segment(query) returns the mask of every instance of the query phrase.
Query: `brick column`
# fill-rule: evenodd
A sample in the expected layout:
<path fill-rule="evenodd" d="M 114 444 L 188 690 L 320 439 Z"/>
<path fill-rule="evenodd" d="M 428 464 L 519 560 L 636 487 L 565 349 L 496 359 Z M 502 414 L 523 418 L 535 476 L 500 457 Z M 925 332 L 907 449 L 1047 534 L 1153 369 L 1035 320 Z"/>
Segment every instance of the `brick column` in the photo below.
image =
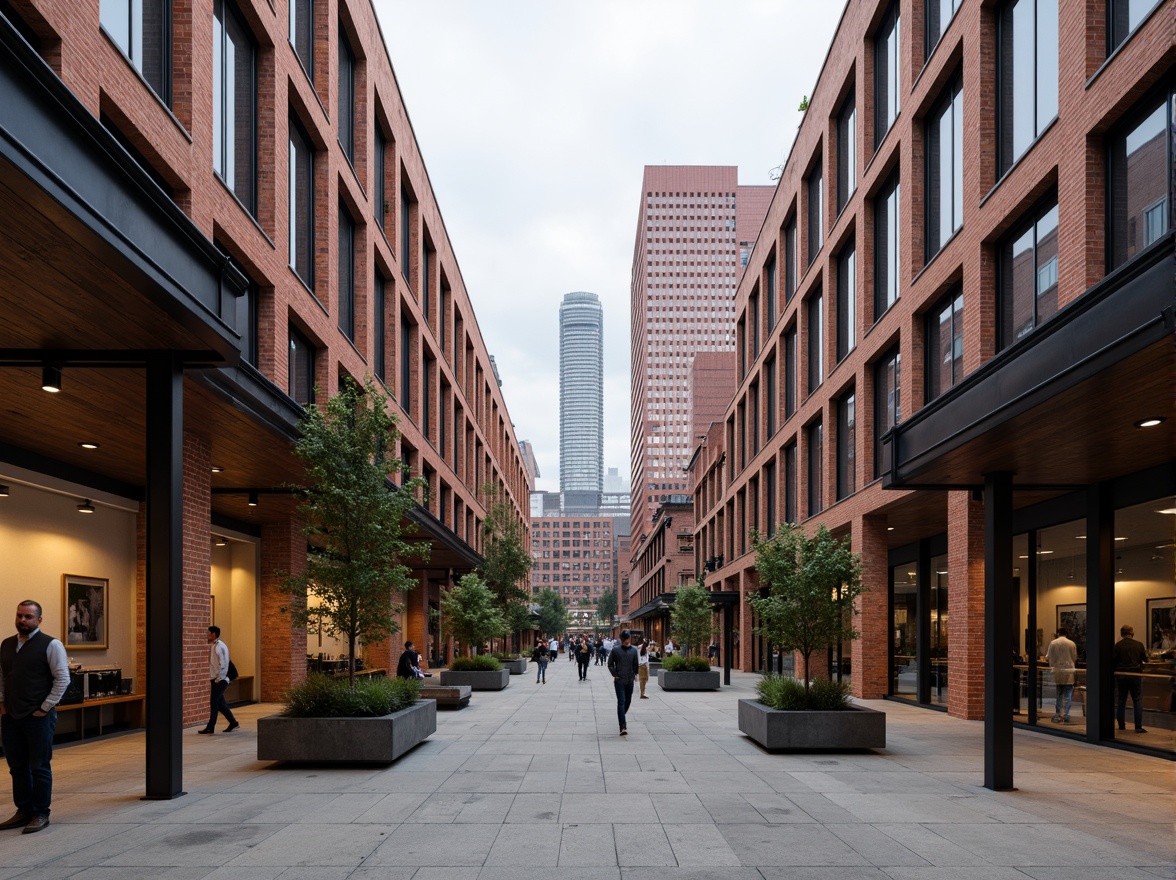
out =
<path fill-rule="evenodd" d="M 413 641 L 416 649 L 421 655 L 421 667 L 427 669 L 428 659 L 428 603 L 430 586 L 427 571 L 414 572 L 417 576 L 417 586 L 404 595 L 403 631 L 400 635 L 394 656 L 398 659 L 404 641 Z"/>
<path fill-rule="evenodd" d="M 146 600 L 146 536 L 147 526 L 146 503 L 140 502 L 136 519 L 136 577 L 135 652 L 134 689 L 136 694 L 146 694 L 146 623 L 147 619 Z"/>
<path fill-rule="evenodd" d="M 982 502 L 972 502 L 969 492 L 948 492 L 948 621 L 949 715 L 978 721 L 984 717 L 985 645 L 984 617 L 985 607 L 984 566 L 984 512 Z"/>
<path fill-rule="evenodd" d="M 740 600 L 735 616 L 735 625 L 738 630 L 738 637 L 734 652 L 733 668 L 747 672 L 752 671 L 753 665 L 752 648 L 754 636 L 753 612 L 748 600 L 749 595 L 754 595 L 759 589 L 758 579 L 754 577 L 754 573 L 745 571 L 736 576 L 735 587 L 740 593 Z"/>
<path fill-rule="evenodd" d="M 854 518 L 852 525 L 853 548 L 862 558 L 862 583 L 866 591 L 858 600 L 859 615 L 855 619 L 855 627 L 862 637 L 853 642 L 851 649 L 853 696 L 864 699 L 879 699 L 889 691 L 889 562 L 886 535 L 886 519 L 882 516 L 863 516 Z"/>
<path fill-rule="evenodd" d="M 303 680 L 306 674 L 306 630 L 293 625 L 289 614 L 282 611 L 284 607 L 305 607 L 306 596 L 292 596 L 285 589 L 284 580 L 287 575 L 304 572 L 306 564 L 306 540 L 301 531 L 301 523 L 293 516 L 279 522 L 263 526 L 261 545 L 260 598 L 261 701 L 278 701 L 290 686 Z"/>
<path fill-rule="evenodd" d="M 185 431 L 183 440 L 183 720 L 185 724 L 207 721 L 210 694 L 207 635 L 210 617 L 211 575 L 211 476 L 210 445 L 207 439 Z"/>

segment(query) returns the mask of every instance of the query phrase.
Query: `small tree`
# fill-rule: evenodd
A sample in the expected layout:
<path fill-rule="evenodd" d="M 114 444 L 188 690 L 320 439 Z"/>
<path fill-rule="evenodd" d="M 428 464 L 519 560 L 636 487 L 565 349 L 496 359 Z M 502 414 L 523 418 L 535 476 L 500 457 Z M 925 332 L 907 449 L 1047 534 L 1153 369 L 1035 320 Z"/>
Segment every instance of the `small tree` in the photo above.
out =
<path fill-rule="evenodd" d="M 567 630 L 568 622 L 568 615 L 566 603 L 560 595 L 550 588 L 542 589 L 536 598 L 539 609 L 539 629 L 550 637 L 558 636 Z"/>
<path fill-rule="evenodd" d="M 441 609 L 452 636 L 466 646 L 468 655 L 473 656 L 477 647 L 490 640 L 506 633 L 507 623 L 496 601 L 494 594 L 477 574 L 471 573 L 463 576 L 458 583 L 441 594 Z"/>
<path fill-rule="evenodd" d="M 704 640 L 709 644 L 709 640 L 714 632 L 712 607 L 709 593 L 701 578 L 693 584 L 678 588 L 670 613 L 672 636 L 683 645 L 683 655 L 689 655 L 692 651 L 700 654 Z"/>
<path fill-rule="evenodd" d="M 413 479 L 398 488 L 389 483 L 389 475 L 401 472 L 403 465 L 393 454 L 399 434 L 395 417 L 388 412 L 386 394 L 369 379 L 363 387 L 351 380 L 322 408 L 311 404 L 300 421 L 301 438 L 293 450 L 306 467 L 306 485 L 294 487 L 301 497 L 299 512 L 306 522 L 303 531 L 312 547 L 304 574 L 288 576 L 284 585 L 296 600 L 288 610 L 297 626 L 306 627 L 312 620 L 331 636 L 343 638 L 348 644 L 349 684 L 354 686 L 356 644 L 379 644 L 398 631 L 394 596 L 417 585 L 405 560 L 427 558 L 429 547 L 404 540 L 404 524 L 425 484 Z M 319 600 L 316 607 L 305 607 L 301 599 L 309 595 Z"/>
<path fill-rule="evenodd" d="M 615 589 L 611 589 L 601 594 L 596 603 L 597 616 L 611 626 L 613 619 L 618 612 L 617 595 Z"/>
<path fill-rule="evenodd" d="M 477 570 L 490 590 L 494 593 L 497 604 L 507 622 L 509 633 L 517 634 L 531 627 L 529 607 L 531 593 L 520 586 L 533 566 L 533 560 L 524 543 L 522 525 L 508 502 L 500 499 L 493 502 L 482 525 L 483 545 L 483 561 Z M 497 489 L 490 484 L 483 486 L 483 493 L 492 498 L 497 498 Z"/>
<path fill-rule="evenodd" d="M 860 636 L 853 626 L 853 618 L 858 613 L 854 602 L 863 592 L 860 555 L 852 552 L 849 539 L 835 539 L 823 525 L 810 539 L 797 524 L 787 523 L 765 542 L 756 531 L 751 533 L 760 583 L 768 591 L 766 596 L 751 596 L 748 602 L 761 620 L 756 632 L 785 651 L 797 651 L 802 655 L 804 684 L 807 696 L 810 677 L 810 657 L 815 651 L 840 641 L 852 641 Z"/>

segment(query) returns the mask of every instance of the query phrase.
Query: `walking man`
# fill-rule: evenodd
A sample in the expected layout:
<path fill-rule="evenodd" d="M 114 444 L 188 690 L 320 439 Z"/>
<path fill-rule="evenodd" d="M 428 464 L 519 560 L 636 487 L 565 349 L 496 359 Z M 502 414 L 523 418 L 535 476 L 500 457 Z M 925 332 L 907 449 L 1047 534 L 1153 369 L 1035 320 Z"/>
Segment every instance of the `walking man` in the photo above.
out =
<path fill-rule="evenodd" d="M 545 683 L 545 679 L 546 671 L 550 656 L 549 646 L 543 642 L 538 642 L 532 653 L 532 660 L 536 665 L 536 683 Z"/>
<path fill-rule="evenodd" d="M 23 833 L 34 833 L 44 829 L 49 823 L 52 788 L 51 757 L 57 714 L 55 707 L 70 683 L 67 654 L 61 641 L 41 632 L 42 607 L 36 602 L 27 599 L 16 606 L 16 633 L 0 643 L 0 737 L 12 778 L 13 798 L 17 810 L 10 819 L 0 824 L 0 829 L 23 827 Z"/>
<path fill-rule="evenodd" d="M 550 660 L 554 661 L 558 659 L 559 649 L 559 645 L 560 645 L 558 637 L 553 636 L 549 641 L 548 646 L 550 654 Z"/>
<path fill-rule="evenodd" d="M 579 681 L 587 680 L 588 668 L 593 652 L 591 642 L 586 636 L 578 641 L 576 657 L 579 677 Z"/>
<path fill-rule="evenodd" d="M 1047 662 L 1051 668 L 1056 690 L 1055 712 L 1051 720 L 1055 723 L 1070 723 L 1070 712 L 1076 677 L 1077 648 L 1075 643 L 1068 638 L 1068 630 L 1064 627 L 1059 627 L 1056 638 L 1049 644 L 1046 654 Z"/>
<path fill-rule="evenodd" d="M 607 665 L 613 678 L 617 699 L 618 722 L 621 736 L 627 736 L 626 714 L 630 706 L 633 694 L 634 684 L 638 674 L 638 651 L 630 643 L 631 636 L 629 630 L 624 630 L 621 635 L 621 643 L 613 648 L 609 655 Z"/>
<path fill-rule="evenodd" d="M 1134 631 L 1131 625 L 1122 625 L 1120 631 L 1122 639 L 1113 646 L 1112 659 L 1118 686 L 1118 696 L 1116 712 L 1118 730 L 1125 730 L 1125 716 L 1127 696 L 1132 696 L 1134 728 L 1136 733 L 1147 733 L 1142 723 L 1142 665 L 1147 659 L 1147 651 L 1144 645 L 1133 638 Z"/>
<path fill-rule="evenodd" d="M 210 717 L 207 726 L 198 731 L 199 734 L 214 734 L 218 714 L 223 714 L 228 723 L 223 732 L 231 732 L 241 727 L 231 711 L 225 698 L 225 693 L 230 683 L 229 674 L 230 657 L 228 647 L 220 639 L 220 628 L 216 626 L 208 626 L 207 640 L 210 646 L 209 664 L 211 684 Z"/>

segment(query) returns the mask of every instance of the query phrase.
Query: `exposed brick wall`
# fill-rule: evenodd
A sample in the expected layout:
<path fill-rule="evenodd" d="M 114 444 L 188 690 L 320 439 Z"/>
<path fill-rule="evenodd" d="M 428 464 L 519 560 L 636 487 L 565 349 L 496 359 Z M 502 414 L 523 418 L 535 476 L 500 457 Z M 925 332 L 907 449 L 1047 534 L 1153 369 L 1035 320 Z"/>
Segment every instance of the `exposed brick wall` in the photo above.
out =
<path fill-rule="evenodd" d="M 862 583 L 866 590 L 859 599 L 856 627 L 861 637 L 853 642 L 851 648 L 853 693 L 856 697 L 868 699 L 880 698 L 889 692 L 889 597 L 888 593 L 889 571 L 886 524 L 885 516 L 864 516 L 855 519 L 852 532 L 853 548 L 862 558 Z"/>
<path fill-rule="evenodd" d="M 211 579 L 211 531 L 208 511 L 211 504 L 211 472 L 210 447 L 207 439 L 185 431 L 183 438 L 183 716 L 185 725 L 207 720 L 209 701 L 209 652 L 207 637 L 210 615 Z"/>
<path fill-rule="evenodd" d="M 135 598 L 136 606 L 135 627 L 136 639 L 134 692 L 141 694 L 146 693 L 146 622 L 147 618 L 146 603 L 146 502 L 140 502 L 136 519 L 136 585 Z"/>
<path fill-rule="evenodd" d="M 292 626 L 289 615 L 281 609 L 288 607 L 305 607 L 305 597 L 295 597 L 286 591 L 284 581 L 288 575 L 303 573 L 306 565 L 306 540 L 301 531 L 301 523 L 292 517 L 263 527 L 261 544 L 260 609 L 261 700 L 276 702 L 291 685 L 304 679 L 306 672 L 306 630 Z"/>
<path fill-rule="evenodd" d="M 985 648 L 984 521 L 983 502 L 972 501 L 969 492 L 950 492 L 948 496 L 949 523 L 948 540 L 948 657 L 950 680 L 948 714 L 967 719 L 982 719 L 984 715 Z"/>

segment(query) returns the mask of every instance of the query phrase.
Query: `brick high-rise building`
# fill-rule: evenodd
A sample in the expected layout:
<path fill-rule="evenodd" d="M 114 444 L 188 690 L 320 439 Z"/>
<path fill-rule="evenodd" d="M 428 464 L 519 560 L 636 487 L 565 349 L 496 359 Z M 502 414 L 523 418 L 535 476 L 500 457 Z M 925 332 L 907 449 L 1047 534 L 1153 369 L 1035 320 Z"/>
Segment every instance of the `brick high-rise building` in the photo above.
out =
<path fill-rule="evenodd" d="M 746 251 L 755 240 L 774 189 L 769 186 L 739 186 L 734 166 L 645 166 L 631 280 L 631 419 L 632 533 L 635 547 L 651 527 L 654 511 L 671 496 L 690 492 L 685 470 L 695 445 L 689 389 L 690 369 L 695 353 L 734 350 L 734 291 L 743 271 L 740 243 Z"/>
<path fill-rule="evenodd" d="M 696 563 L 712 562 L 715 585 L 741 593 L 739 665 L 766 670 L 773 659 L 745 597 L 760 589 L 749 532 L 772 533 L 785 521 L 847 537 L 862 558 L 864 584 L 854 640 L 835 667 L 860 697 L 900 699 L 986 722 L 985 785 L 1011 787 L 1013 726 L 1171 754 L 1176 719 L 1171 701 L 1172 593 L 1176 431 L 1171 392 L 1176 366 L 1172 320 L 1175 66 L 1172 2 L 1055 0 L 849 0 L 737 294 L 737 391 L 695 462 Z M 1115 730 L 1115 685 L 1140 674 L 1115 670 L 1110 649 L 1128 624 L 1152 651 L 1141 678 L 1145 731 Z M 1079 672 L 1071 719 L 1055 716 L 1057 686 L 1041 654 L 1063 625 L 1078 643 Z"/>
<path fill-rule="evenodd" d="M 594 612 L 596 603 L 602 593 L 619 588 L 616 527 L 614 518 L 605 516 L 562 515 L 534 518 L 531 522 L 531 547 L 534 563 L 530 575 L 532 592 L 536 594 L 548 587 L 560 595 L 570 608 Z"/>

